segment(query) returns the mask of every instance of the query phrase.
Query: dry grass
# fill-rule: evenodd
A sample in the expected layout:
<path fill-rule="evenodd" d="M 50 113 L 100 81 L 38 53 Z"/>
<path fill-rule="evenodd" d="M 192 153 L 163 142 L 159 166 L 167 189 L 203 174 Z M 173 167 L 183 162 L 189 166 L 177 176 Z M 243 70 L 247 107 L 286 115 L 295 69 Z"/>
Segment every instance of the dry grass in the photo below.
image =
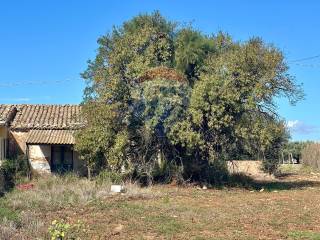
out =
<path fill-rule="evenodd" d="M 6 196 L 10 201 L 10 206 L 14 209 L 30 209 L 53 210 L 64 208 L 67 206 L 76 206 L 80 204 L 83 204 L 94 199 L 108 195 L 111 183 L 107 182 L 97 186 L 94 182 L 91 182 L 86 179 L 79 179 L 78 177 L 71 175 L 63 177 L 54 176 L 45 178 L 41 178 L 35 181 L 34 182 L 34 189 L 26 191 L 13 191 Z"/>
<path fill-rule="evenodd" d="M 67 175 L 62 177 L 58 176 L 52 176 L 44 178 L 40 178 L 32 182 L 34 188 L 27 190 L 20 190 L 16 189 L 11 192 L 7 193 L 5 197 L 0 198 L 0 239 L 34 239 L 40 236 L 40 239 L 47 238 L 48 226 L 53 219 L 60 218 L 60 215 L 55 216 L 55 213 L 63 212 L 70 209 L 85 208 L 91 204 L 95 204 L 100 201 L 115 197 L 110 191 L 111 181 L 103 181 L 98 183 L 95 181 L 90 181 L 84 178 L 80 178 L 75 175 Z M 120 195 L 122 199 L 150 199 L 155 195 L 150 188 L 141 189 L 137 184 L 131 183 L 126 183 L 126 194 Z"/>
<path fill-rule="evenodd" d="M 302 162 L 303 163 L 310 166 L 315 168 L 320 169 L 320 143 L 308 143 L 304 149 L 303 149 L 301 154 Z"/>
<path fill-rule="evenodd" d="M 94 184 L 85 180 L 76 180 L 80 183 L 71 190 L 65 180 L 53 180 L 55 183 L 45 183 L 46 180 L 39 180 L 37 187 L 29 192 L 13 192 L 8 195 L 5 202 L 5 206 L 16 211 L 20 211 L 20 222 L 17 226 L 11 226 L 10 220 L 1 224 L 1 237 L 10 235 L 12 239 L 43 239 L 47 237 L 46 232 L 52 220 L 57 219 L 63 219 L 67 222 L 74 223 L 79 220 L 85 225 L 86 231 L 81 239 L 224 239 L 320 239 L 320 174 L 300 173 L 298 169 L 285 169 L 280 180 L 272 182 L 259 182 L 254 189 L 229 188 L 204 190 L 198 187 L 181 187 L 166 185 L 149 188 L 140 188 L 136 185 L 127 184 L 128 190 L 126 194 L 113 195 Z M 49 194 L 48 191 L 56 192 L 60 197 L 66 192 L 73 191 L 79 198 L 72 197 L 62 200 Z M 31 211 L 30 219 L 26 220 L 21 214 L 23 212 Z M 39 202 L 33 206 L 30 202 L 31 197 Z M 57 186 L 61 181 L 66 186 Z M 25 198 L 25 204 L 19 199 Z M 39 199 L 33 195 L 40 195 Z M 15 201 L 10 203 L 11 198 Z M 46 196 L 50 200 L 45 200 Z"/>
<path fill-rule="evenodd" d="M 80 178 L 74 175 L 67 175 L 63 177 L 53 176 L 45 178 L 41 178 L 33 182 L 35 188 L 25 191 L 21 191 L 17 190 L 7 194 L 6 199 L 10 200 L 9 202 L 9 206 L 14 209 L 25 210 L 33 209 L 40 210 L 55 210 L 64 209 L 67 207 L 75 207 L 89 203 L 90 201 L 94 201 L 112 196 L 112 193 L 110 192 L 111 182 L 107 181 L 100 182 L 90 181 L 85 178 Z M 130 197 L 133 196 L 146 196 L 152 192 L 148 189 L 143 190 L 133 183 L 128 183 L 126 186 L 127 192 L 126 196 Z"/>
<path fill-rule="evenodd" d="M 15 221 L 13 220 L 8 220 L 7 218 L 3 218 L 0 224 L 0 240 L 8 240 L 15 239 L 19 240 L 30 239 L 34 239 L 39 236 L 42 236 L 43 238 L 47 238 L 47 227 L 43 220 L 33 211 L 26 210 L 20 213 L 19 219 Z"/>
<path fill-rule="evenodd" d="M 236 160 L 232 161 L 228 161 L 227 164 L 228 170 L 230 174 L 244 174 L 255 179 L 264 180 L 273 180 L 274 176 L 264 172 L 263 170 L 263 166 L 262 161 L 256 161 L 250 160 L 244 161 L 246 160 L 234 161 Z"/>

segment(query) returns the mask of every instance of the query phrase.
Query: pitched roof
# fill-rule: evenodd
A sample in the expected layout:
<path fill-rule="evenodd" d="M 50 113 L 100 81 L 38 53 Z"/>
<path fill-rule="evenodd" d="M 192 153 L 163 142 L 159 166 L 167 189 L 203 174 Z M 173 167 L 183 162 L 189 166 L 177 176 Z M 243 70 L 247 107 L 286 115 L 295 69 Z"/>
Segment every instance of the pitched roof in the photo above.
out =
<path fill-rule="evenodd" d="M 75 144 L 75 140 L 73 134 L 74 132 L 71 130 L 30 130 L 28 137 L 26 141 L 27 144 Z"/>
<path fill-rule="evenodd" d="M 15 109 L 14 105 L 6 104 L 0 104 L 0 125 L 3 125 L 7 123 L 12 120 L 15 110 Z"/>
<path fill-rule="evenodd" d="M 73 129 L 77 129 L 83 126 L 84 122 L 82 117 L 80 113 L 82 107 L 78 105 L 46 105 L 42 104 L 40 105 L 36 104 L 34 105 L 24 104 L 22 105 L 16 105 L 17 111 L 16 115 L 13 120 L 11 124 L 11 129 L 50 129 L 54 130 Z"/>

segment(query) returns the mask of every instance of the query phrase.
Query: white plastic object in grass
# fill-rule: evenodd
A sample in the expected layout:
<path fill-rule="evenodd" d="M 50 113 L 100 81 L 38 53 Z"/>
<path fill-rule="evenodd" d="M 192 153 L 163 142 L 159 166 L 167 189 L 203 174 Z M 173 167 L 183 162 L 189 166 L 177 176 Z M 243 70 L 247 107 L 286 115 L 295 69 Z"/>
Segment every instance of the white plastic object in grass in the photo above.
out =
<path fill-rule="evenodd" d="M 111 192 L 119 193 L 124 192 L 124 186 L 120 185 L 111 185 Z"/>

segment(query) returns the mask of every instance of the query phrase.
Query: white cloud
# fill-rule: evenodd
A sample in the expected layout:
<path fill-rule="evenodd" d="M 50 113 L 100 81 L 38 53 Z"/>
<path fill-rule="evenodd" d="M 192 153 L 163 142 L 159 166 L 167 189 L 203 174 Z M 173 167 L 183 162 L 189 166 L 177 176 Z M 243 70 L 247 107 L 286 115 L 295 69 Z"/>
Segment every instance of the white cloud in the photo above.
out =
<path fill-rule="evenodd" d="M 287 123 L 287 127 L 289 128 L 293 128 L 299 124 L 299 121 L 297 120 L 289 120 Z"/>
<path fill-rule="evenodd" d="M 292 133 L 305 134 L 303 135 L 311 134 L 317 132 L 318 132 L 319 128 L 319 126 L 318 126 L 307 124 L 301 121 L 297 120 L 289 120 L 286 125 Z"/>

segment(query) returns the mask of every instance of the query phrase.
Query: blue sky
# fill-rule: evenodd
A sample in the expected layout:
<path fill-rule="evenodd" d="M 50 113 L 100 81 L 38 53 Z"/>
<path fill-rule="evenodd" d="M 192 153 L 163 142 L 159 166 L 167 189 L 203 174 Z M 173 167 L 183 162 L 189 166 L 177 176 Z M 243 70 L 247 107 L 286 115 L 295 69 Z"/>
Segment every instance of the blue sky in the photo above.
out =
<path fill-rule="evenodd" d="M 235 1 L 153 0 L 104 1 L 92 0 L 70 0 L 66 1 L 60 0 L 51 1 L 47 0 L 10 0 L 12 1 L 0 1 L 0 103 L 77 103 L 81 102 L 84 85 L 78 74 L 86 69 L 86 61 L 95 57 L 97 45 L 96 41 L 98 37 L 110 31 L 113 25 L 119 25 L 124 21 L 138 14 L 158 10 L 167 18 L 183 23 L 192 23 L 198 29 L 206 33 L 214 33 L 220 30 L 228 32 L 234 39 L 244 41 L 253 36 L 260 36 L 267 42 L 274 44 L 282 50 L 289 62 L 298 59 L 320 55 L 320 1 L 315 0 L 303 1 L 284 0 L 280 1 L 273 0 L 263 1 Z M 294 62 L 290 64 L 290 74 L 294 75 L 299 83 L 303 83 L 306 95 L 306 99 L 293 107 L 281 98 L 279 102 L 279 114 L 288 121 L 292 131 L 293 140 L 320 140 L 320 56 L 306 61 Z"/>

